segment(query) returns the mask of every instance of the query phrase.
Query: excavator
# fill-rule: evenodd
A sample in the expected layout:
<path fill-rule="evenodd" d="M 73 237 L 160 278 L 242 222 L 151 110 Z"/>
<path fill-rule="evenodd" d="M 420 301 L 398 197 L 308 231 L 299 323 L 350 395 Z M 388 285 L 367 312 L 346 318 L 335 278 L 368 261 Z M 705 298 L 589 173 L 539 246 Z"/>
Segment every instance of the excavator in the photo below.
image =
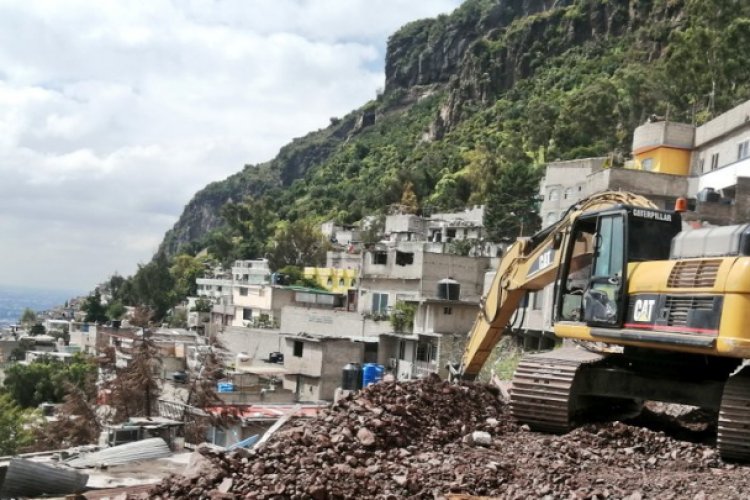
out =
<path fill-rule="evenodd" d="M 527 294 L 554 283 L 554 299 L 550 305 L 555 337 L 571 340 L 556 350 L 525 355 L 518 365 L 511 382 L 510 406 L 513 417 L 535 430 L 562 434 L 591 419 L 622 418 L 639 414 L 644 401 L 657 401 L 695 406 L 718 412 L 717 447 L 724 460 L 750 461 L 750 370 L 745 360 L 750 358 L 750 224 L 683 230 L 680 211 L 661 210 L 644 197 L 625 192 L 609 191 L 592 195 L 571 207 L 560 220 L 530 237 L 517 239 L 501 258 L 492 284 L 483 299 L 460 364 L 452 370 L 462 380 L 474 380 L 500 338 L 511 331 L 513 318 Z M 578 344 L 607 348 L 582 349 Z"/>

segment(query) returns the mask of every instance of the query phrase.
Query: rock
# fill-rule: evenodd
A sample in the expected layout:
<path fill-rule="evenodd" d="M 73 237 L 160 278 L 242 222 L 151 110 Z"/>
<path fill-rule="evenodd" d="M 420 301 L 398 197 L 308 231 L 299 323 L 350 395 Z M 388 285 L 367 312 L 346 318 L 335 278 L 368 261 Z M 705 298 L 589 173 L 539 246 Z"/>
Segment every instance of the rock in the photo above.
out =
<path fill-rule="evenodd" d="M 225 493 L 229 492 L 232 487 L 233 483 L 233 479 L 230 477 L 225 477 L 221 482 L 217 488 L 217 490 L 223 493 Z"/>
<path fill-rule="evenodd" d="M 374 445 L 375 441 L 375 437 L 373 433 L 368 429 L 363 427 L 358 430 L 357 434 L 357 438 L 362 445 L 366 446 L 370 446 Z"/>
<path fill-rule="evenodd" d="M 380 383 L 358 392 L 311 419 L 295 419 L 269 439 L 268 446 L 245 457 L 205 447 L 193 458 L 193 477 L 177 476 L 165 479 L 151 489 L 149 498 L 251 498 L 267 500 L 278 498 L 430 498 L 460 495 L 476 498 L 623 498 L 634 500 L 649 498 L 743 498 L 748 467 L 724 464 L 712 448 L 674 440 L 665 434 L 619 422 L 586 425 L 561 436 L 526 431 L 511 418 L 509 409 L 492 391 L 479 384 L 456 386 L 432 377 L 420 381 Z"/>
<path fill-rule="evenodd" d="M 492 439 L 490 434 L 486 432 L 482 431 L 475 431 L 470 435 L 469 442 L 472 444 L 478 446 L 490 446 L 492 443 Z"/>

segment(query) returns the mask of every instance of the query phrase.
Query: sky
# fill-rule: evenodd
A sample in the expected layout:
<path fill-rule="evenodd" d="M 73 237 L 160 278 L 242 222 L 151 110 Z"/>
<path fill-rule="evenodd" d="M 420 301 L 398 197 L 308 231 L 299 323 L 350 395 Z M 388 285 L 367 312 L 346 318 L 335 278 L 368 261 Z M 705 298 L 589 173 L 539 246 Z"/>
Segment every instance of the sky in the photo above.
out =
<path fill-rule="evenodd" d="M 406 22 L 452 11 L 460 0 L 151 0 L 144 2 L 117 0 L 0 0 L 0 284 L 87 291 L 115 272 L 127 276 L 149 260 L 192 196 L 208 183 L 275 156 L 279 148 L 291 140 L 328 124 L 330 117 L 340 116 L 372 99 L 383 85 L 386 38 Z"/>

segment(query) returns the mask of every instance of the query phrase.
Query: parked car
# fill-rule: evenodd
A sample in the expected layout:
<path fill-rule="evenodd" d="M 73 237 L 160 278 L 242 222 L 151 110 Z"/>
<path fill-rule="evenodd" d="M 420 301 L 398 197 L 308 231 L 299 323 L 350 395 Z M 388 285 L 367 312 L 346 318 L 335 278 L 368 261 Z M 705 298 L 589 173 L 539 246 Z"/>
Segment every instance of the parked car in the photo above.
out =
<path fill-rule="evenodd" d="M 172 380 L 177 383 L 185 384 L 188 380 L 188 376 L 187 372 L 183 370 L 178 370 L 180 371 L 173 372 L 172 375 Z"/>

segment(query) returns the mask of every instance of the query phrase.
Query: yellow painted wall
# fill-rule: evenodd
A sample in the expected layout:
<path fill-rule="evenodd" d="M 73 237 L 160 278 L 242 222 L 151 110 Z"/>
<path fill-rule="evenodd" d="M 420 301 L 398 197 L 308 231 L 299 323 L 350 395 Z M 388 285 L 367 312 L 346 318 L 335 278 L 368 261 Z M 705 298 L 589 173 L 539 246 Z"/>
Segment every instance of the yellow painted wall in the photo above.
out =
<path fill-rule="evenodd" d="M 668 174 L 688 176 L 690 172 L 690 162 L 691 154 L 690 150 L 666 147 L 658 147 L 644 152 L 634 153 L 634 162 L 632 169 L 645 170 L 642 164 L 644 160 L 652 158 L 652 167 L 649 171 Z"/>
<path fill-rule="evenodd" d="M 357 271 L 353 269 L 321 268 L 308 267 L 304 267 L 304 277 L 316 281 L 322 288 L 335 293 L 346 293 L 348 289 L 356 287 L 358 275 Z"/>

